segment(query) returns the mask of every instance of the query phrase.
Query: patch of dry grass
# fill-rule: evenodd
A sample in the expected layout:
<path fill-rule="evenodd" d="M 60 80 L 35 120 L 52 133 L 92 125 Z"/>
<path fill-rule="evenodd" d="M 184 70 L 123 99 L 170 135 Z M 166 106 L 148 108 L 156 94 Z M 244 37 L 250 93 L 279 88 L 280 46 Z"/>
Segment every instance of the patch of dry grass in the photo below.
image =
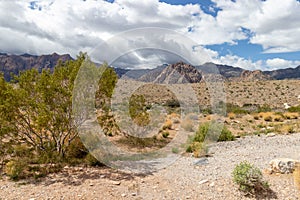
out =
<path fill-rule="evenodd" d="M 298 119 L 299 117 L 299 113 L 293 112 L 287 112 L 283 114 L 286 119 Z"/>
<path fill-rule="evenodd" d="M 227 117 L 232 120 L 233 119 L 237 118 L 236 117 L 236 114 L 232 112 L 231 112 L 227 114 Z"/>
<path fill-rule="evenodd" d="M 277 133 L 286 134 L 290 134 L 295 132 L 295 128 L 293 124 L 278 124 L 275 129 Z"/>

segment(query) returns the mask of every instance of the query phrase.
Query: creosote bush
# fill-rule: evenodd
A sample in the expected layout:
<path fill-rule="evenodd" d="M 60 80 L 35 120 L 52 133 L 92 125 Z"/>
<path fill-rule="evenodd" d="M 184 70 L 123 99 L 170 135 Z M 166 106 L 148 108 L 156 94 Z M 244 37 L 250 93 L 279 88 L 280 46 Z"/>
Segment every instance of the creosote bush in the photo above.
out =
<path fill-rule="evenodd" d="M 237 184 L 239 185 L 239 189 L 247 195 L 255 195 L 259 193 L 266 192 L 270 190 L 268 182 L 263 180 L 263 176 L 261 170 L 253 165 L 246 161 L 244 161 L 237 165 L 236 165 L 233 171 L 233 181 Z"/>
<path fill-rule="evenodd" d="M 196 131 L 195 135 L 189 138 L 188 145 L 186 151 L 187 152 L 193 152 L 195 157 L 201 157 L 202 155 L 206 155 L 207 151 L 208 151 L 207 146 L 208 145 L 204 144 L 205 138 L 207 143 L 212 142 L 218 141 L 216 142 L 227 141 L 231 141 L 235 140 L 235 138 L 231 132 L 231 131 L 221 124 L 216 123 L 218 122 L 213 121 L 212 122 L 208 122 L 200 125 L 197 132 Z"/>
<path fill-rule="evenodd" d="M 46 68 L 40 72 L 35 69 L 24 71 L 20 75 L 13 78 L 11 82 L 6 82 L 0 72 L 0 140 L 2 141 L 0 153 L 5 160 L 1 158 L 4 167 L 4 171 L 10 178 L 14 180 L 31 177 L 40 177 L 61 169 L 64 165 L 77 164 L 88 164 L 88 152 L 81 142 L 78 135 L 77 128 L 81 121 L 74 118 L 72 105 L 74 84 L 79 70 L 85 60 L 91 71 L 91 75 L 96 75 L 100 69 L 90 62 L 86 54 L 80 53 L 76 60 L 63 62 L 59 62 L 52 72 Z M 104 93 L 109 96 L 111 91 L 105 85 L 101 85 Z"/>
<path fill-rule="evenodd" d="M 221 124 L 216 123 L 218 122 L 213 121 L 211 122 L 205 123 L 200 125 L 194 137 L 194 142 L 204 142 L 205 138 L 208 137 L 208 140 L 211 141 L 219 141 L 217 142 L 224 141 L 231 141 L 235 140 L 235 138 L 229 130 L 224 126 Z"/>

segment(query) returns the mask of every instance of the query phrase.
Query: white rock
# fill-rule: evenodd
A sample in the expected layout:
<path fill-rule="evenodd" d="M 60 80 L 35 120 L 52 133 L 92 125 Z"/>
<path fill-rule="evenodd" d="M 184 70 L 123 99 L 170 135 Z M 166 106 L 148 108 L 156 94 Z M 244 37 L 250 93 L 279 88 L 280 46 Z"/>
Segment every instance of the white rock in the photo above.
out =
<path fill-rule="evenodd" d="M 200 185 L 208 182 L 208 180 L 204 179 L 206 180 L 201 180 L 199 183 Z"/>
<path fill-rule="evenodd" d="M 122 183 L 119 181 L 112 181 L 112 184 L 115 185 L 120 185 Z"/>
<path fill-rule="evenodd" d="M 287 109 L 291 107 L 292 106 L 288 105 L 288 103 L 284 103 L 284 108 Z"/>
<path fill-rule="evenodd" d="M 271 173 L 277 173 L 286 174 L 294 172 L 295 164 L 300 162 L 300 161 L 288 158 L 277 158 L 279 159 L 274 159 L 270 161 Z"/>
<path fill-rule="evenodd" d="M 265 136 L 269 137 L 273 137 L 277 135 L 274 133 L 269 133 Z"/>

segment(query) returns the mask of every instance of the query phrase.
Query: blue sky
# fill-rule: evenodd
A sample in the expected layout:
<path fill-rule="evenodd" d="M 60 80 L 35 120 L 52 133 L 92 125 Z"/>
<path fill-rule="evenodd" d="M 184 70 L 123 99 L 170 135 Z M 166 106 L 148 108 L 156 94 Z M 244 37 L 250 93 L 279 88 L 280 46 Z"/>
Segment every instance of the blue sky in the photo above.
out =
<path fill-rule="evenodd" d="M 194 50 L 188 55 L 195 63 L 214 62 L 220 64 L 225 64 L 252 70 L 257 69 L 266 70 L 300 66 L 300 4 L 298 0 L 251 0 L 247 1 L 239 0 L 232 1 L 228 0 L 116 0 L 27 0 L 21 1 L 0 1 L 0 51 L 13 54 L 32 53 L 30 54 L 68 53 L 75 57 L 80 51 L 93 52 L 99 44 L 107 43 L 108 46 L 118 35 L 129 40 L 118 43 L 119 47 L 111 49 L 133 49 L 139 46 L 159 44 L 162 49 L 174 50 L 178 54 Z M 166 62 L 176 62 L 174 56 L 156 54 L 149 51 L 131 51 L 131 53 L 125 52 L 119 63 L 122 67 L 126 67 L 126 62 L 137 67 L 153 65 Z M 159 37 L 147 34 L 147 32 L 134 42 L 132 38 L 123 37 L 125 32 L 148 27 L 157 27 L 177 32 L 187 38 L 169 42 L 168 37 L 168 31 Z M 190 38 L 194 43 L 189 47 L 184 45 Z M 101 51 L 103 55 L 110 53 Z M 113 54 L 117 52 L 109 52 Z"/>
<path fill-rule="evenodd" d="M 236 55 L 243 58 L 250 59 L 254 61 L 265 60 L 277 58 L 285 59 L 293 61 L 296 61 L 300 59 L 300 51 L 287 52 L 277 53 L 264 53 L 262 45 L 256 44 L 252 44 L 249 39 L 243 39 L 241 40 L 237 40 L 235 44 L 225 43 L 213 45 L 206 45 L 206 48 L 216 51 L 222 56 L 226 56 L 228 54 Z M 216 17 L 218 12 L 218 11 L 222 10 L 215 7 L 216 4 L 209 0 L 190 0 L 186 1 L 178 0 L 159 0 L 162 2 L 177 5 L 195 4 L 200 6 L 202 10 L 206 13 Z M 213 11 L 209 9 L 214 7 Z M 246 30 L 246 32 L 250 30 Z"/>

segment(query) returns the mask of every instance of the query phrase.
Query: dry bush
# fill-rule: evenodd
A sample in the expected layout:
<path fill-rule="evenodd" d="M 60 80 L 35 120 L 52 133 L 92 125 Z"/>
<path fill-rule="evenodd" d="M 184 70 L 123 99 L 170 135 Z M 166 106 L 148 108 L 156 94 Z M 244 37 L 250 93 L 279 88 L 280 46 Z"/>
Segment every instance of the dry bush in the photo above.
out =
<path fill-rule="evenodd" d="M 258 114 L 254 114 L 253 117 L 255 120 L 259 120 L 260 116 Z"/>
<path fill-rule="evenodd" d="M 279 133 L 284 133 L 282 134 L 290 133 L 290 134 L 295 132 L 294 126 L 291 124 L 282 124 L 284 125 L 280 125 L 280 126 L 276 128 Z"/>
<path fill-rule="evenodd" d="M 258 113 L 258 115 L 259 117 L 264 119 L 266 117 L 274 115 L 273 114 L 273 112 L 262 112 Z"/>
<path fill-rule="evenodd" d="M 273 120 L 272 116 L 270 115 L 267 116 L 266 117 L 265 115 L 264 120 L 268 122 L 272 122 Z"/>
<path fill-rule="evenodd" d="M 168 116 L 169 120 L 170 118 L 174 124 L 176 124 L 180 123 L 180 115 L 176 113 L 172 113 Z"/>
<path fill-rule="evenodd" d="M 281 115 L 278 114 L 274 116 L 274 121 L 279 122 L 283 122 L 284 121 L 284 117 Z"/>
<path fill-rule="evenodd" d="M 172 121 L 169 119 L 167 119 L 165 123 L 166 124 L 164 124 L 162 129 L 164 130 L 168 129 L 172 129 Z"/>
<path fill-rule="evenodd" d="M 172 112 L 170 115 L 171 118 L 180 118 L 180 115 L 176 113 Z"/>
<path fill-rule="evenodd" d="M 286 112 L 288 113 L 284 113 L 284 117 L 287 119 L 298 119 L 299 117 L 299 113 L 295 112 Z"/>
<path fill-rule="evenodd" d="M 231 112 L 227 114 L 228 118 L 231 119 L 235 119 L 236 115 L 235 113 Z"/>

